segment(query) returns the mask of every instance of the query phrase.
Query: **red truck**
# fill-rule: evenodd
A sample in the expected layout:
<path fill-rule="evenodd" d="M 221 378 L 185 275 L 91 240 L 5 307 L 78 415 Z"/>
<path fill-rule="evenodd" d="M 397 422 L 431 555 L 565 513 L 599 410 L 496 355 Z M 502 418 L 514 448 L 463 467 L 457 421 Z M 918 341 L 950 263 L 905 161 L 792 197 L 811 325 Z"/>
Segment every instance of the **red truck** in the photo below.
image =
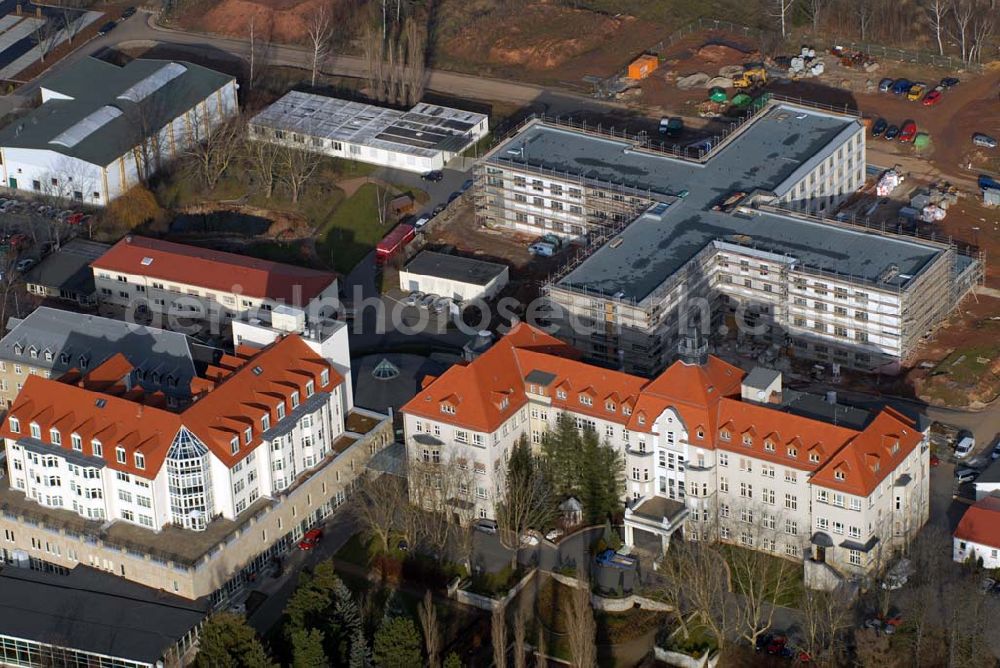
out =
<path fill-rule="evenodd" d="M 404 249 L 409 242 L 415 237 L 415 230 L 413 226 L 408 224 L 399 224 L 388 233 L 383 238 L 377 245 L 376 250 L 376 264 L 383 265 L 393 257 Z"/>

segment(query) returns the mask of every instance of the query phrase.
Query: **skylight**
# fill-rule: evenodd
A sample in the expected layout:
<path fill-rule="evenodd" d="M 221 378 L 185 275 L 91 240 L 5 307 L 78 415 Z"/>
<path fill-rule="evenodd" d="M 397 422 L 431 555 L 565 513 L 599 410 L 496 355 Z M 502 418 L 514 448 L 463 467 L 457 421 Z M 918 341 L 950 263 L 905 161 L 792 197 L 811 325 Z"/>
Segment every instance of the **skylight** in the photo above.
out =
<path fill-rule="evenodd" d="M 144 266 L 148 266 L 152 264 L 153 262 L 153 258 L 149 256 L 145 257 L 141 260 L 141 264 Z"/>
<path fill-rule="evenodd" d="M 61 145 L 71 149 L 90 135 L 111 121 L 123 115 L 122 111 L 115 107 L 106 105 L 88 115 L 52 139 L 49 143 Z"/>
<path fill-rule="evenodd" d="M 130 87 L 117 98 L 137 103 L 154 93 L 168 83 L 186 72 L 186 67 L 177 63 L 169 63 Z"/>

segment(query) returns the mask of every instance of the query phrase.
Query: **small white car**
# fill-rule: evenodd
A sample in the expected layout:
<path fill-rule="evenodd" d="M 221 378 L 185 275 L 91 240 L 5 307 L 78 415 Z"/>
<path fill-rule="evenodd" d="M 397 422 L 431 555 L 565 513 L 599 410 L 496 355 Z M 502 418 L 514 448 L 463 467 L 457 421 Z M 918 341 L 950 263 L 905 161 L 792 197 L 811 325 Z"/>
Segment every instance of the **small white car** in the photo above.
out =
<path fill-rule="evenodd" d="M 955 453 L 956 458 L 962 459 L 968 456 L 975 448 L 975 440 L 973 436 L 969 435 L 964 435 L 959 441 L 956 446 Z"/>

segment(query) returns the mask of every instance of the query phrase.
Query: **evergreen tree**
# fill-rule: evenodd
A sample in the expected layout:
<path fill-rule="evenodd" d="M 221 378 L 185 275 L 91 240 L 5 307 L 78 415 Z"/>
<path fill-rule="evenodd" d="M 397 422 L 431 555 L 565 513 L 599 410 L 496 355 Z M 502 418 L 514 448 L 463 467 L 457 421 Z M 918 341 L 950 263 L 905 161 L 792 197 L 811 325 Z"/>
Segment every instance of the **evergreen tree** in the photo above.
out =
<path fill-rule="evenodd" d="M 329 665 L 324 650 L 324 633 L 318 629 L 292 629 L 291 636 L 293 655 L 292 668 L 321 668 Z"/>
<path fill-rule="evenodd" d="M 199 668 L 271 668 L 275 665 L 268 656 L 262 644 L 253 629 L 248 626 L 242 617 L 229 613 L 218 613 L 209 618 L 202 628 L 199 641 L 199 651 L 195 659 L 195 665 Z"/>
<path fill-rule="evenodd" d="M 446 657 L 443 664 L 443 668 L 462 668 L 462 663 L 459 657 L 455 652 L 451 652 Z"/>
<path fill-rule="evenodd" d="M 423 665 L 422 644 L 421 637 L 412 619 L 405 617 L 390 617 L 385 619 L 375 635 L 374 644 L 374 663 L 379 668 L 409 668 Z"/>

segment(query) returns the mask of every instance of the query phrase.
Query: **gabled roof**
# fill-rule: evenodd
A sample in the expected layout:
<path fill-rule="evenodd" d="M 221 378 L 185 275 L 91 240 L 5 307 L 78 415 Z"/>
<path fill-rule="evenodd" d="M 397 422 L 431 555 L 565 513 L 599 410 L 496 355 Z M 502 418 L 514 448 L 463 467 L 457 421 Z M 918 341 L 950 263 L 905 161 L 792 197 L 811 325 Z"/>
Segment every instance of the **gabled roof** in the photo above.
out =
<path fill-rule="evenodd" d="M 249 297 L 283 302 L 293 306 L 303 306 L 329 287 L 336 280 L 336 274 L 219 251 L 129 234 L 118 242 L 106 253 L 90 265 L 95 270 L 138 275 L 164 281 L 196 286 L 225 293 L 236 292 Z"/>
<path fill-rule="evenodd" d="M 972 506 L 968 508 L 962 517 L 954 533 L 954 537 L 963 540 L 993 547 L 1000 548 L 1000 496 L 989 495 L 979 500 Z"/>
<path fill-rule="evenodd" d="M 62 449 L 72 448 L 70 434 L 77 433 L 82 439 L 82 455 L 94 456 L 92 439 L 100 440 L 103 458 L 108 467 L 148 478 L 155 477 L 179 431 L 184 427 L 201 440 L 226 466 L 231 466 L 255 449 L 263 441 L 262 416 L 269 413 L 272 426 L 278 424 L 277 405 L 284 402 L 286 415 L 292 414 L 291 393 L 298 390 L 300 406 L 307 403 L 306 383 L 312 380 L 316 397 L 330 392 L 344 380 L 326 361 L 318 357 L 298 335 L 292 334 L 278 340 L 243 362 L 242 366 L 205 385 L 206 391 L 180 413 L 163 410 L 157 401 L 149 402 L 141 391 L 126 392 L 114 380 L 127 364 L 121 356 L 114 357 L 99 369 L 90 384 L 86 378 L 75 384 L 30 375 L 8 412 L 20 422 L 20 432 L 12 432 L 9 420 L 3 420 L 0 435 L 15 440 L 30 438 L 30 423 L 38 423 L 41 433 L 40 446 L 61 447 L 51 443 L 50 427 L 60 428 Z M 115 450 L 120 445 L 126 450 L 126 463 L 118 463 Z M 145 468 L 135 468 L 134 454 L 138 452 L 144 455 Z M 242 432 L 249 426 L 253 427 L 252 441 L 246 443 Z M 231 449 L 230 440 L 234 435 L 241 441 L 235 455 Z M 328 383 L 322 384 L 323 370 L 329 371 Z M 282 388 L 276 395 L 269 392 L 276 386 Z"/>
<path fill-rule="evenodd" d="M 923 436 L 910 419 L 890 408 L 884 408 L 864 430 L 825 460 L 811 478 L 811 483 L 860 496 L 869 496 L 885 478 L 893 473 L 897 467 L 923 440 Z M 838 479 L 836 473 L 839 469 L 843 474 L 843 479 Z"/>

